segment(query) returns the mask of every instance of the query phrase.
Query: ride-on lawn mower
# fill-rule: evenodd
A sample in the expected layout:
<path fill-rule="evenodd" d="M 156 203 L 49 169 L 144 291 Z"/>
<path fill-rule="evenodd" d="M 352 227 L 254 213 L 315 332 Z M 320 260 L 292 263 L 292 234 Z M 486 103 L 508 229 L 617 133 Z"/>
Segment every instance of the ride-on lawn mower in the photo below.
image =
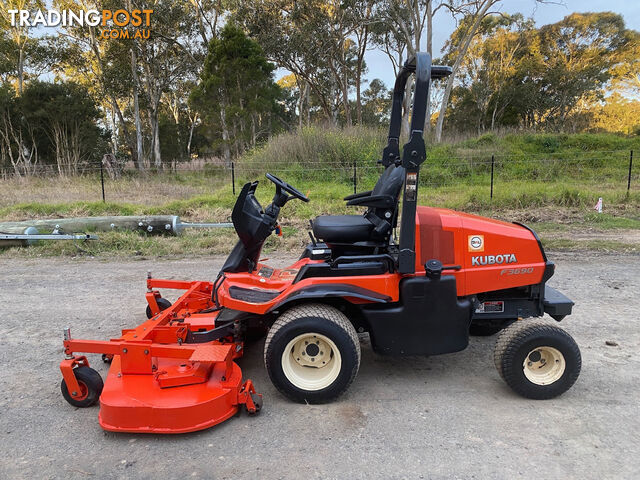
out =
<path fill-rule="evenodd" d="M 232 417 L 243 404 L 249 413 L 259 413 L 263 400 L 233 361 L 243 354 L 246 338 L 268 331 L 263 356 L 270 379 L 280 392 L 294 401 L 314 403 L 331 401 L 347 390 L 358 372 L 360 360 L 359 332 L 368 332 L 374 352 L 391 355 L 433 355 L 461 351 L 468 346 L 470 329 L 480 334 L 500 332 L 493 356 L 500 376 L 515 391 L 526 398 L 547 399 L 564 393 L 577 379 L 581 366 L 580 352 L 572 337 L 554 325 L 522 319 L 548 314 L 557 321 L 571 313 L 573 302 L 545 284 L 554 272 L 535 233 L 528 227 L 442 209 L 417 206 L 420 167 L 426 158 L 423 132 L 430 81 L 452 73 L 448 67 L 432 66 L 430 56 L 422 52 L 405 64 L 395 83 L 388 143 L 383 152 L 383 172 L 373 190 L 346 197 L 347 205 L 366 207 L 364 215 L 320 216 L 311 222 L 310 242 L 297 262 L 281 270 L 259 262 L 263 242 L 278 228 L 278 212 L 291 200 L 310 201 L 303 193 L 272 174 L 265 175 L 277 189 L 270 205 L 263 209 L 254 195 L 259 182 L 244 184 L 233 209 L 232 220 L 239 239 L 214 282 L 147 279 L 147 322 L 109 341 L 77 340 L 65 330 L 62 394 L 73 406 L 86 407 L 100 401 L 99 423 L 106 431 L 176 433 L 205 429 Z M 399 142 L 402 104 L 406 81 L 410 74 L 415 74 L 410 137 L 400 156 Z M 111 363 L 105 383 L 78 352 L 103 353 L 103 360 Z M 181 289 L 187 291 L 172 305 L 157 289 Z M 400 193 L 403 192 L 399 244 L 394 241 Z"/>

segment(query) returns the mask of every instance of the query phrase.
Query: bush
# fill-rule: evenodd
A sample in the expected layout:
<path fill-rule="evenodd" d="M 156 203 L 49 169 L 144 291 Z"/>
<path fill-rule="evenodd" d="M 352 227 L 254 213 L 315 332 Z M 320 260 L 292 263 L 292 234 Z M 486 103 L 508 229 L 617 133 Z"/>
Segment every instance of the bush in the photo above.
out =
<path fill-rule="evenodd" d="M 379 129 L 356 127 L 341 130 L 314 126 L 291 133 L 285 133 L 272 138 L 268 143 L 245 154 L 237 163 L 237 173 L 244 178 L 256 178 L 268 171 L 276 175 L 282 174 L 285 179 L 293 181 L 297 179 L 327 181 L 347 181 L 353 178 L 353 164 L 357 163 L 359 176 L 372 174 L 378 176 L 377 162 L 385 144 L 385 133 Z"/>

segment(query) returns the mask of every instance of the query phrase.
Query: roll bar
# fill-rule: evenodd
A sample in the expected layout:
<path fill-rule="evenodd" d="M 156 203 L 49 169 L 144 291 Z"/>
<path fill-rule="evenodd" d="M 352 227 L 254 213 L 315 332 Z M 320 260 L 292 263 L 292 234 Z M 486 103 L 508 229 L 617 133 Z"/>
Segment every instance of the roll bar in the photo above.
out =
<path fill-rule="evenodd" d="M 391 115 L 387 146 L 384 148 L 381 162 L 385 168 L 392 163 L 400 161 L 399 144 L 399 139 L 401 130 L 402 116 L 402 108 L 407 80 L 409 76 L 417 71 L 417 65 L 427 63 L 429 64 L 431 72 L 430 79 L 437 79 L 444 78 L 452 73 L 452 69 L 448 66 L 432 66 L 430 56 L 426 53 L 420 53 L 405 62 L 396 79 L 393 92 Z M 422 106 L 423 113 L 421 117 L 426 120 L 426 102 L 429 86 L 425 85 L 424 80 L 420 85 L 416 85 L 416 88 L 425 89 L 424 95 L 419 96 L 425 100 Z M 416 74 L 421 76 L 423 80 L 427 77 L 427 73 L 429 68 L 425 66 Z M 420 110 L 421 107 L 414 102 L 413 111 L 417 114 L 416 109 Z M 412 120 L 411 131 L 418 122 L 414 123 Z M 412 114 L 412 118 L 417 117 Z M 423 126 L 418 129 L 422 130 Z"/>
<path fill-rule="evenodd" d="M 420 165 L 426 160 L 426 151 L 423 134 L 427 111 L 430 83 L 432 79 L 443 78 L 451 74 L 452 68 L 445 66 L 432 66 L 429 53 L 420 52 L 406 62 L 400 71 L 395 82 L 388 140 L 388 144 L 383 151 L 383 157 L 381 161 L 385 168 L 391 164 L 400 162 L 399 141 L 402 118 L 402 106 L 407 80 L 410 74 L 415 74 L 415 84 L 409 141 L 403 146 L 401 164 L 405 169 L 405 176 L 398 262 L 398 272 L 405 274 L 415 273 L 415 219 L 417 204 L 418 180 Z"/>

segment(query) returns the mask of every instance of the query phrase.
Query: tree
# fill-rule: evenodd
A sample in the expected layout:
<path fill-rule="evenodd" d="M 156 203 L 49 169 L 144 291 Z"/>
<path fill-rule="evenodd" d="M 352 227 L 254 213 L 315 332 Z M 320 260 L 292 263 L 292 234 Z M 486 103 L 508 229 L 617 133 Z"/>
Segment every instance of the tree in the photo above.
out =
<path fill-rule="evenodd" d="M 612 87 L 632 92 L 634 60 L 634 32 L 625 29 L 621 16 L 605 12 L 596 14 L 572 14 L 559 22 L 534 29 L 531 21 L 526 21 L 519 15 L 489 15 L 482 20 L 463 60 L 458 69 L 457 85 L 452 91 L 452 104 L 448 114 L 453 125 L 460 129 L 474 129 L 479 132 L 497 125 L 520 125 L 526 128 L 545 128 L 555 130 L 580 130 L 590 128 L 590 117 L 600 110 L 601 103 L 607 98 L 605 89 Z M 463 32 L 468 30 L 469 18 L 459 27 Z M 448 45 L 455 45 L 458 32 L 454 32 Z"/>
<path fill-rule="evenodd" d="M 484 18 L 469 48 L 466 56 L 460 65 L 458 76 L 459 85 L 452 90 L 449 122 L 461 130 L 474 129 L 479 133 L 489 128 L 494 129 L 500 122 L 507 109 L 513 105 L 520 92 L 518 86 L 521 80 L 517 76 L 532 44 L 534 32 L 532 20 L 526 20 L 519 14 L 513 15 L 491 15 Z M 449 57 L 445 56 L 445 63 L 450 62 Z"/>
<path fill-rule="evenodd" d="M 442 132 L 446 110 L 448 105 L 450 96 L 459 68 L 467 53 L 467 51 L 483 19 L 490 13 L 490 9 L 500 3 L 502 0 L 476 0 L 468 3 L 465 7 L 466 8 L 459 10 L 465 14 L 462 23 L 464 28 L 458 28 L 454 33 L 449 44 L 449 49 L 450 57 L 453 59 L 452 72 L 447 79 L 445 88 L 436 125 L 435 139 L 439 143 L 442 137 Z"/>
<path fill-rule="evenodd" d="M 391 106 L 392 93 L 384 84 L 380 79 L 375 79 L 370 82 L 368 87 L 363 93 L 362 118 L 362 123 L 366 125 L 379 127 L 388 124 Z"/>
<path fill-rule="evenodd" d="M 233 2 L 233 16 L 263 48 L 268 58 L 295 75 L 300 85 L 299 94 L 301 99 L 309 95 L 321 109 L 327 121 L 333 125 L 337 125 L 340 107 L 347 126 L 352 123 L 351 104 L 348 97 L 354 86 L 357 94 L 365 70 L 364 55 L 368 43 L 369 25 L 374 23 L 371 0 L 322 1 L 318 0 L 265 0 L 258 2 Z"/>
<path fill-rule="evenodd" d="M 97 124 L 100 118 L 100 113 L 86 89 L 72 82 L 53 83 L 33 81 L 26 85 L 21 97 L 17 98 L 13 111 L 12 125 L 14 130 L 14 138 L 20 135 L 25 139 L 30 139 L 27 144 L 32 165 L 37 160 L 42 164 L 53 165 L 60 175 L 79 173 L 84 167 L 101 159 L 105 148 L 108 135 Z"/>
<path fill-rule="evenodd" d="M 176 82 L 190 71 L 196 69 L 197 60 L 191 51 L 195 48 L 189 45 L 194 39 L 195 28 L 192 12 L 186 8 L 184 2 L 177 0 L 150 1 L 148 6 L 153 9 L 154 23 L 150 39 L 138 42 L 134 39 L 131 48 L 132 53 L 137 51 L 137 55 L 132 55 L 132 63 L 138 62 L 143 72 L 140 84 L 145 94 L 148 107 L 147 111 L 150 125 L 154 168 L 158 169 L 162 168 L 162 161 L 159 126 L 159 116 L 162 97 L 170 88 Z"/>
<path fill-rule="evenodd" d="M 620 49 L 616 57 L 616 63 L 610 70 L 612 84 L 612 88 L 628 96 L 640 96 L 640 32 L 632 30 L 626 30 L 625 37 L 624 48 Z"/>
<path fill-rule="evenodd" d="M 584 119 L 583 129 L 590 131 L 601 131 L 619 133 L 628 135 L 640 133 L 640 101 L 626 98 L 615 92 L 604 104 L 593 105 L 585 112 Z"/>
<path fill-rule="evenodd" d="M 4 176 L 6 172 L 12 170 L 14 175 L 23 176 L 32 174 L 38 164 L 38 152 L 32 130 L 27 127 L 22 120 L 22 116 L 19 106 L 19 101 L 15 95 L 14 89 L 7 84 L 0 85 L 0 167 Z"/>
<path fill-rule="evenodd" d="M 211 40 L 199 84 L 190 95 L 190 105 L 201 114 L 207 135 L 214 146 L 218 145 L 222 151 L 225 162 L 229 165 L 233 156 L 237 157 L 247 146 L 255 145 L 257 141 L 272 132 L 275 127 L 273 120 L 279 121 L 279 87 L 273 82 L 273 73 L 275 66 L 267 61 L 263 52 L 259 45 L 247 37 L 240 28 L 231 23 L 227 23 L 220 33 L 219 37 Z"/>
<path fill-rule="evenodd" d="M 8 31 L 15 48 L 17 54 L 16 71 L 18 87 L 18 92 L 21 96 L 24 88 L 24 81 L 25 63 L 28 56 L 27 51 L 35 46 L 31 34 L 32 26 L 18 24 L 12 25 L 9 10 L 27 10 L 31 11 L 45 8 L 43 0 L 0 0 L 0 29 Z"/>
<path fill-rule="evenodd" d="M 610 12 L 601 13 L 571 14 L 559 22 L 541 27 L 539 32 L 540 40 L 540 55 L 545 68 L 541 76 L 532 80 L 544 98 L 544 105 L 543 121 L 555 129 L 559 129 L 577 104 L 584 96 L 590 93 L 600 94 L 599 90 L 611 79 L 610 68 L 615 65 L 618 53 L 625 45 L 626 38 L 624 22 L 621 16 Z"/>
<path fill-rule="evenodd" d="M 122 146 L 127 150 L 136 167 L 141 171 L 145 169 L 144 160 L 138 153 L 136 138 L 138 128 L 132 132 L 125 111 L 131 99 L 132 83 L 129 51 L 117 39 L 101 40 L 99 36 L 100 26 L 92 27 L 87 25 L 82 27 L 78 26 L 67 26 L 61 29 L 66 40 L 66 48 L 63 65 L 64 77 L 85 87 L 96 101 L 97 105 L 103 110 L 103 118 L 110 122 L 112 135 L 111 150 L 116 155 Z M 85 10 L 93 7 L 85 0 L 57 0 L 55 6 L 62 9 Z M 105 8 L 110 8 L 110 0 L 105 0 L 102 5 Z"/>

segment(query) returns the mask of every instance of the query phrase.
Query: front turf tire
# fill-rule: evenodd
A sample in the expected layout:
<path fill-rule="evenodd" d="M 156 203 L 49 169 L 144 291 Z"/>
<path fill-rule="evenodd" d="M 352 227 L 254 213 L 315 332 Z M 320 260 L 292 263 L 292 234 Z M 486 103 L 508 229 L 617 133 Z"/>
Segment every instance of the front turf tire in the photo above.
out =
<path fill-rule="evenodd" d="M 265 344 L 264 357 L 266 369 L 273 384 L 282 394 L 294 401 L 302 403 L 306 402 L 314 404 L 330 402 L 345 392 L 353 381 L 358 371 L 360 363 L 360 345 L 356 331 L 345 315 L 333 306 L 322 304 L 304 304 L 292 308 L 280 316 L 269 330 Z"/>
<path fill-rule="evenodd" d="M 498 337 L 494 351 L 494 362 L 500 376 L 514 391 L 524 397 L 539 400 L 554 398 L 567 391 L 576 381 L 581 369 L 581 356 L 579 348 L 574 339 L 562 329 L 554 325 L 538 321 L 517 321 L 502 331 Z"/>

